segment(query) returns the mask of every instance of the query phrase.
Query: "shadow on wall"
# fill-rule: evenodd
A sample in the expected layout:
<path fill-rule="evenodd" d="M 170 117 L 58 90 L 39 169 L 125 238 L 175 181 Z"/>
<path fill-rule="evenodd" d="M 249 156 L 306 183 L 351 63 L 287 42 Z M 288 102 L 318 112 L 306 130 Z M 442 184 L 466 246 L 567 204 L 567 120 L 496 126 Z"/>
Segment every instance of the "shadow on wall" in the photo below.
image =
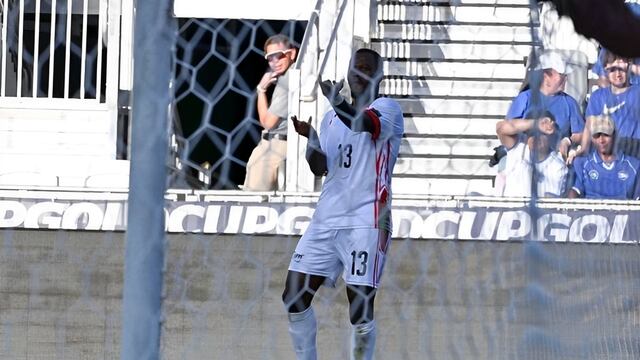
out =
<path fill-rule="evenodd" d="M 307 22 L 292 21 L 209 19 L 179 19 L 179 35 L 175 55 L 173 131 L 176 139 L 176 151 L 182 165 L 181 169 L 174 168 L 172 187 L 227 189 L 237 189 L 237 185 L 244 182 L 246 162 L 259 139 L 262 129 L 257 118 L 255 89 L 268 65 L 264 59 L 263 44 L 269 36 L 279 33 L 286 34 L 298 48 Z M 197 177 L 200 172 L 205 173 L 211 180 L 203 181 Z"/>

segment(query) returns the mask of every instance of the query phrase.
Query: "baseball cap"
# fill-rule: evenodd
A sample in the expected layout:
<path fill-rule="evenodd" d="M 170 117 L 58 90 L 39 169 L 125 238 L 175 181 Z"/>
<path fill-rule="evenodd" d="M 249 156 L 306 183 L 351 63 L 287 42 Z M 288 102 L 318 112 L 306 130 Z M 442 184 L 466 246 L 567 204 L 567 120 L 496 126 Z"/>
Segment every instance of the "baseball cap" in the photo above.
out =
<path fill-rule="evenodd" d="M 591 134 L 593 135 L 601 133 L 611 136 L 613 134 L 615 127 L 610 117 L 608 116 L 599 116 L 592 119 L 591 124 Z"/>
<path fill-rule="evenodd" d="M 557 52 L 553 51 L 548 51 L 539 56 L 539 63 L 536 69 L 553 69 L 562 74 L 567 74 L 571 73 L 573 69 L 567 64 L 562 55 Z"/>

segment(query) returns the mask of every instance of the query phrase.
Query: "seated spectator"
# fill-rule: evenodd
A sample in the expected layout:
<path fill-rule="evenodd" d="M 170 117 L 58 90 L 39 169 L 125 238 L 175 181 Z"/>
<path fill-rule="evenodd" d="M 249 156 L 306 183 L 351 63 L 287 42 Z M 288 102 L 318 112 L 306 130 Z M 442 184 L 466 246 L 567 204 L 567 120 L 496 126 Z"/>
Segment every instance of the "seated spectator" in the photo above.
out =
<path fill-rule="evenodd" d="M 586 156 L 577 157 L 574 161 L 575 182 L 568 194 L 569 199 L 580 197 L 596 199 L 637 199 L 639 195 L 638 190 L 638 178 L 637 173 L 640 166 L 640 160 L 624 154 L 619 151 L 614 151 L 614 143 L 616 135 L 615 125 L 609 116 L 593 117 L 589 124 L 593 150 Z"/>
<path fill-rule="evenodd" d="M 548 112 L 552 114 L 559 129 L 560 135 L 563 139 L 558 145 L 562 156 L 566 157 L 572 143 L 580 143 L 584 126 L 584 120 L 581 114 L 580 108 L 576 100 L 564 92 L 566 76 L 571 70 L 559 53 L 551 51 L 540 55 L 538 69 L 542 70 L 542 81 L 538 90 L 527 89 L 521 92 L 514 98 L 506 116 L 507 120 L 525 119 L 525 114 L 532 113 L 541 113 Z M 489 165 L 493 166 L 499 162 L 500 158 L 504 153 L 504 148 L 496 148 L 496 153 L 490 160 Z"/>
<path fill-rule="evenodd" d="M 535 179 L 536 187 L 536 195 L 540 197 L 558 197 L 564 195 L 568 170 L 562 157 L 556 149 L 559 138 L 559 131 L 553 115 L 547 111 L 540 117 L 529 115 L 527 119 L 503 120 L 497 123 L 496 130 L 500 142 L 507 150 L 506 157 L 496 178 L 497 196 L 532 196 L 532 179 Z M 532 163 L 535 164 L 535 171 L 533 171 Z"/>
<path fill-rule="evenodd" d="M 585 113 L 588 124 L 592 119 L 602 116 L 609 116 L 615 125 L 616 131 L 616 148 L 629 155 L 636 157 L 640 156 L 640 86 L 629 86 L 629 79 L 630 59 L 621 57 L 606 50 L 604 56 L 605 69 L 609 86 L 597 90 L 592 93 Z M 576 155 L 588 154 L 591 136 L 588 125 L 584 131 L 581 149 Z M 570 163 L 573 159 L 566 160 Z"/>

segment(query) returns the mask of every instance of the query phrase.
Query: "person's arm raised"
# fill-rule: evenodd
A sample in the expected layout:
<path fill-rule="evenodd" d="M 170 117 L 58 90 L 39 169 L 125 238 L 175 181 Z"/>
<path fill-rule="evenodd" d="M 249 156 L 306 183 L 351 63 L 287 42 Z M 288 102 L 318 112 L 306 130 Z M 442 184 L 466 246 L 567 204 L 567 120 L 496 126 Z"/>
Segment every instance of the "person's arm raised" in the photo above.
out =
<path fill-rule="evenodd" d="M 337 82 L 329 80 L 322 81 L 322 79 L 318 78 L 319 85 L 322 92 L 327 99 L 335 111 L 339 119 L 348 127 L 353 131 L 358 132 L 368 132 L 376 136 L 380 133 L 380 126 L 379 113 L 372 109 L 368 109 L 360 113 L 339 94 L 343 86 L 344 80 Z"/>

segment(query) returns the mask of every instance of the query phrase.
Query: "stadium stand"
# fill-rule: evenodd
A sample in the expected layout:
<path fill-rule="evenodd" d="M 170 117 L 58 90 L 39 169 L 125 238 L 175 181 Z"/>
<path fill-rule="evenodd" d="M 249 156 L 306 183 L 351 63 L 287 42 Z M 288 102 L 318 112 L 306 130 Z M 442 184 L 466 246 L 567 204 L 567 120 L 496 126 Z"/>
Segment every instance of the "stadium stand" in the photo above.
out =
<path fill-rule="evenodd" d="M 408 2 L 386 1 L 378 2 L 378 30 L 372 44 L 387 60 L 385 66 L 386 76 L 383 86 L 384 94 L 399 99 L 405 114 L 405 135 L 394 181 L 394 192 L 403 193 L 420 191 L 429 194 L 463 195 L 468 194 L 491 194 L 494 171 L 486 164 L 493 147 L 498 145 L 495 133 L 495 123 L 504 117 L 512 97 L 516 95 L 526 72 L 523 60 L 528 54 L 532 41 L 529 24 L 530 10 L 528 1 L 511 0 L 498 2 L 478 1 L 447 2 L 443 1 Z"/>

